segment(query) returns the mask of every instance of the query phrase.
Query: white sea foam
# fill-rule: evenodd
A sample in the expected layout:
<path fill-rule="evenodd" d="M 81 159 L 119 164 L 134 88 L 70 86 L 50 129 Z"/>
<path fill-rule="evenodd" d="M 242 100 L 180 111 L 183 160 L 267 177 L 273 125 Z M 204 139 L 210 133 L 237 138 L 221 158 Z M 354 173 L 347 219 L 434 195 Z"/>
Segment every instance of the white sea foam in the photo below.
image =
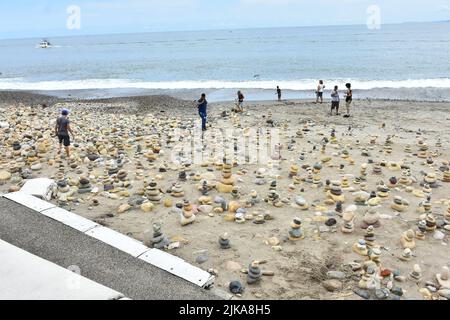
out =
<path fill-rule="evenodd" d="M 278 86 L 285 90 L 296 90 L 300 91 L 309 90 L 315 90 L 317 79 L 311 79 L 294 80 L 244 81 L 221 81 L 217 80 L 197 81 L 170 81 L 152 82 L 122 79 L 94 79 L 62 81 L 45 81 L 31 82 L 16 78 L 0 79 L 0 90 L 29 90 L 46 91 L 96 89 L 142 89 L 171 90 L 196 89 L 272 89 Z M 450 88 L 450 78 L 438 78 L 436 79 L 385 80 L 370 80 L 342 79 L 324 80 L 328 90 L 337 84 L 342 90 L 346 82 L 351 82 L 354 90 L 367 90 L 381 88 Z"/>

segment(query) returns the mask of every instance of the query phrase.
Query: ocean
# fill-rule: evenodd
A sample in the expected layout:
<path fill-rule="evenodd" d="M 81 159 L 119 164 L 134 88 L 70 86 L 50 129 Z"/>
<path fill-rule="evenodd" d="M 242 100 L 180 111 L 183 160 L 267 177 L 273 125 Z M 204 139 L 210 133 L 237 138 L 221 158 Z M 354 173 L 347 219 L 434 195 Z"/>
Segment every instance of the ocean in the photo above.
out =
<path fill-rule="evenodd" d="M 189 97 L 198 96 L 201 90 L 208 93 L 209 100 L 234 100 L 236 89 L 242 89 L 249 100 L 275 99 L 275 86 L 280 85 L 284 98 L 294 99 L 314 98 L 314 91 L 319 79 L 323 79 L 328 89 L 337 84 L 343 91 L 345 82 L 351 82 L 355 90 L 355 98 L 369 98 L 450 101 L 450 22 L 433 23 L 409 23 L 393 25 L 382 25 L 380 30 L 370 30 L 365 26 L 335 26 L 181 32 L 149 33 L 51 38 L 52 48 L 43 49 L 37 46 L 42 39 L 0 40 L 0 90 L 24 90 L 66 95 L 70 92 L 91 97 L 100 97 L 133 94 L 167 93 Z"/>

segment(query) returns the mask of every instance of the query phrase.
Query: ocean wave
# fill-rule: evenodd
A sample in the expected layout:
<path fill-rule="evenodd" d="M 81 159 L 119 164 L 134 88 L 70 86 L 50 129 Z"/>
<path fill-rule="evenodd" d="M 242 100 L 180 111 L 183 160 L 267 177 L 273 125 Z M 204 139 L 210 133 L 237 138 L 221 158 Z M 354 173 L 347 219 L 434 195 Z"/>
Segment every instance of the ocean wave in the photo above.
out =
<path fill-rule="evenodd" d="M 172 90 L 205 89 L 250 89 L 269 90 L 273 89 L 277 86 L 285 90 L 307 91 L 315 90 L 317 79 L 285 80 L 266 80 L 244 81 L 223 81 L 217 80 L 195 81 L 157 81 L 153 82 L 122 79 L 94 79 L 80 80 L 58 81 L 40 81 L 36 82 L 26 81 L 16 78 L 0 78 L 0 90 L 26 90 L 47 91 L 70 90 L 120 89 L 139 89 Z M 354 90 L 365 90 L 387 88 L 395 89 L 408 88 L 450 88 L 450 78 L 438 78 L 434 79 L 385 80 L 330 79 L 324 81 L 327 86 L 327 89 L 331 89 L 334 85 L 338 85 L 343 90 L 345 83 L 350 82 Z"/>

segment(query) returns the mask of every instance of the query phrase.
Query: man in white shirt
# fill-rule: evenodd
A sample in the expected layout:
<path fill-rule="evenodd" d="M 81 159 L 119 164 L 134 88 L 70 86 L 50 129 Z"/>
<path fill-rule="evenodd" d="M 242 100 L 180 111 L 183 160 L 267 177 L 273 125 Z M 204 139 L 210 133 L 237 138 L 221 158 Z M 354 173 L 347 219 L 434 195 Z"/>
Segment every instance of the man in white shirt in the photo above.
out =
<path fill-rule="evenodd" d="M 336 109 L 336 115 L 339 115 L 339 105 L 340 99 L 339 97 L 338 86 L 335 86 L 334 89 L 331 94 L 332 99 L 331 106 L 331 110 L 330 115 L 332 115 L 333 108 L 334 109 Z"/>

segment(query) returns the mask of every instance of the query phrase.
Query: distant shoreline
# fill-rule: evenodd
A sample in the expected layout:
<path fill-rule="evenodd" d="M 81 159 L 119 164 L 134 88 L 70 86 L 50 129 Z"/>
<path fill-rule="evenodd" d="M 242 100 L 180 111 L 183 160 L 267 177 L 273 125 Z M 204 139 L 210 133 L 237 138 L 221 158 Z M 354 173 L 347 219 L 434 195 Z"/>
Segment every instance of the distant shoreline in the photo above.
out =
<path fill-rule="evenodd" d="M 38 92 L 22 91 L 8 91 L 0 90 L 0 107 L 10 106 L 14 106 L 18 107 L 22 105 L 26 106 L 41 107 L 43 106 L 52 107 L 59 104 L 65 105 L 73 103 L 75 108 L 79 108 L 80 104 L 92 110 L 99 108 L 108 112 L 119 113 L 145 113 L 153 111 L 158 112 L 170 111 L 177 112 L 187 109 L 194 108 L 193 99 L 181 98 L 175 95 L 160 94 L 127 95 L 114 97 L 82 98 L 73 96 L 64 98 Z M 262 106 L 278 104 L 282 106 L 298 104 L 310 105 L 316 100 L 310 97 L 309 99 L 283 99 L 279 102 L 275 99 L 264 99 L 247 101 L 248 106 L 258 104 Z M 396 99 L 354 99 L 355 106 L 359 103 L 363 104 L 367 102 L 382 102 L 422 104 L 422 103 L 440 105 L 449 103 L 446 101 L 429 101 Z M 226 100 L 222 101 L 210 101 L 211 107 L 227 105 L 233 104 L 233 100 Z M 317 106 L 328 107 L 329 103 L 327 98 L 323 104 Z"/>
<path fill-rule="evenodd" d="M 5 103 L 15 103 L 19 102 L 31 104 L 45 104 L 50 105 L 61 102 L 108 101 L 113 102 L 126 99 L 133 100 L 140 100 L 151 97 L 156 98 L 162 96 L 169 97 L 188 102 L 195 100 L 202 92 L 206 92 L 209 102 L 214 104 L 223 103 L 229 103 L 234 101 L 234 90 L 230 90 L 230 94 L 223 99 L 218 98 L 226 95 L 222 93 L 219 95 L 211 90 L 206 89 L 194 90 L 138 90 L 134 91 L 127 89 L 123 90 L 117 89 L 113 90 L 75 90 L 53 91 L 0 90 L 0 104 Z M 390 98 L 384 98 L 358 97 L 356 92 L 354 101 L 371 101 L 415 102 L 438 103 L 450 102 L 450 99 L 434 99 L 436 100 L 424 99 Z M 267 89 L 267 93 L 259 95 L 256 93 L 247 96 L 246 102 L 251 103 L 278 102 L 274 93 Z M 315 101 L 315 96 L 308 90 L 309 97 L 301 96 L 292 98 L 293 94 L 286 94 L 286 98 L 282 98 L 282 102 L 294 102 L 298 101 L 302 102 Z M 325 95 L 324 104 L 328 103 L 331 100 Z M 340 90 L 341 98 L 343 98 L 344 90 Z M 290 92 L 286 89 L 283 93 Z M 244 94 L 252 91 L 248 90 Z"/>

